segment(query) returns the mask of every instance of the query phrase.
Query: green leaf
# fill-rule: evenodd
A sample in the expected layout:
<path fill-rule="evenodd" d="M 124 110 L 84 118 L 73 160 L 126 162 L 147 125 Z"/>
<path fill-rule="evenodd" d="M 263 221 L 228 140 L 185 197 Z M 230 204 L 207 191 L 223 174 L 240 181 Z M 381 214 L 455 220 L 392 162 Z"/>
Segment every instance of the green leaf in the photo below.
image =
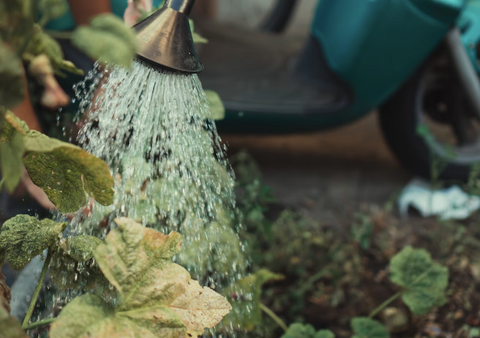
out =
<path fill-rule="evenodd" d="M 386 327 L 377 321 L 366 317 L 358 317 L 352 319 L 351 324 L 352 328 L 354 332 L 354 336 L 351 338 L 389 338 L 390 335 Z"/>
<path fill-rule="evenodd" d="M 5 120 L 3 126 L 3 130 L 0 136 L 0 167 L 2 175 L 2 179 L 4 180 L 4 185 L 10 193 L 14 191 L 21 179 L 23 172 L 23 164 L 24 146 L 23 135 L 10 123 L 11 115 L 9 111 L 5 116 Z"/>
<path fill-rule="evenodd" d="M 57 223 L 49 219 L 39 220 L 37 218 L 26 215 L 19 215 L 10 219 L 4 223 L 0 231 L 0 249 L 6 252 L 8 260 L 15 270 L 21 270 L 36 256 L 42 253 L 45 249 L 54 245 L 63 231 L 66 227 L 68 223 Z"/>
<path fill-rule="evenodd" d="M 111 14 L 103 14 L 94 18 L 91 22 L 89 26 L 81 26 L 74 31 L 72 38 L 72 42 L 81 50 L 91 57 L 99 60 L 108 64 L 130 67 L 135 55 L 137 48 L 136 37 L 133 30 L 125 26 L 122 20 Z"/>
<path fill-rule="evenodd" d="M 54 252 L 49 269 L 49 274 L 54 284 L 58 289 L 63 290 L 72 289 L 90 291 L 90 290 L 99 289 L 110 290 L 110 285 L 93 259 L 83 262 L 79 262 L 66 253 L 63 249 L 59 249 Z"/>
<path fill-rule="evenodd" d="M 409 307 L 413 314 L 417 315 L 426 314 L 435 306 L 441 306 L 445 304 L 446 300 L 445 291 L 448 285 L 448 268 L 444 267 L 437 263 L 433 262 L 429 253 L 423 249 L 416 249 L 407 246 L 402 251 L 392 258 L 390 265 L 390 278 L 392 282 L 402 287 L 404 291 L 402 298 L 405 304 Z"/>
<path fill-rule="evenodd" d="M 316 332 L 314 327 L 312 325 L 297 323 L 293 323 L 295 324 L 290 325 L 287 331 L 280 338 L 335 338 L 335 335 L 329 330 L 321 330 Z"/>
<path fill-rule="evenodd" d="M 21 328 L 20 324 L 18 320 L 9 315 L 6 309 L 0 306 L 0 321 L 1 337 L 4 338 L 28 338 L 28 337 Z"/>
<path fill-rule="evenodd" d="M 189 20 L 190 28 L 194 44 L 204 44 L 208 43 L 208 40 L 200 35 L 194 31 L 194 21 L 190 19 Z"/>
<path fill-rule="evenodd" d="M 262 288 L 265 283 L 281 280 L 285 277 L 279 274 L 276 274 L 265 269 L 261 269 L 254 274 L 248 276 L 240 280 L 234 285 L 226 289 L 227 298 L 231 301 L 233 308 L 232 312 L 224 320 L 225 325 L 233 324 L 235 328 L 250 331 L 262 323 L 262 311 L 260 307 Z"/>
<path fill-rule="evenodd" d="M 24 88 L 25 88 L 21 61 L 6 47 L 0 39 L 0 106 L 8 108 L 13 108 L 19 105 L 24 99 L 25 95 Z"/>
<path fill-rule="evenodd" d="M 205 93 L 207 97 L 209 104 L 211 116 L 210 117 L 214 120 L 221 120 L 225 118 L 225 108 L 223 103 L 221 99 L 217 93 L 211 90 L 205 90 Z"/>
<path fill-rule="evenodd" d="M 104 242 L 96 237 L 85 235 L 81 235 L 79 236 L 69 237 L 62 246 L 67 254 L 71 257 L 78 262 L 85 262 L 93 258 L 93 253 L 96 248 Z"/>
<path fill-rule="evenodd" d="M 113 189 L 114 181 L 105 162 L 74 145 L 50 138 L 36 131 L 28 131 L 24 137 L 26 154 L 24 164 L 34 184 L 43 189 L 48 197 L 62 213 L 75 212 L 87 203 L 87 193 L 99 203 L 106 206 L 113 203 Z"/>
<path fill-rule="evenodd" d="M 181 236 L 173 232 L 168 236 L 142 226 L 129 219 L 121 218 L 115 220 L 120 227 L 109 233 L 104 244 L 99 245 L 94 253 L 95 259 L 105 276 L 118 291 L 121 301 L 117 308 L 112 309 L 99 297 L 90 295 L 79 297 L 67 305 L 51 328 L 50 338 L 101 337 L 124 337 L 177 337 L 196 336 L 203 334 L 205 329 L 215 326 L 231 308 L 227 300 L 210 289 L 201 287 L 197 281 L 192 280 L 185 269 L 171 261 L 172 257 L 180 251 Z"/>
<path fill-rule="evenodd" d="M 29 43 L 26 50 L 26 53 L 36 56 L 44 54 L 48 57 L 53 67 L 56 68 L 60 67 L 63 63 L 64 54 L 58 42 L 51 37 L 47 34 L 43 32 L 42 28 L 38 25 L 34 25 L 34 34 Z"/>
<path fill-rule="evenodd" d="M 45 16 L 49 19 L 55 19 L 60 17 L 66 12 L 67 8 L 67 4 L 65 0 L 40 0 L 39 3 L 39 8 L 41 12 L 41 14 Z"/>
<path fill-rule="evenodd" d="M 98 266 L 93 259 L 93 252 L 103 241 L 96 237 L 85 235 L 70 237 L 60 244 L 60 249 L 54 253 L 50 267 L 49 273 L 55 285 L 60 289 L 74 289 L 92 290 L 100 287 L 104 289 L 110 285 L 103 275 Z"/>

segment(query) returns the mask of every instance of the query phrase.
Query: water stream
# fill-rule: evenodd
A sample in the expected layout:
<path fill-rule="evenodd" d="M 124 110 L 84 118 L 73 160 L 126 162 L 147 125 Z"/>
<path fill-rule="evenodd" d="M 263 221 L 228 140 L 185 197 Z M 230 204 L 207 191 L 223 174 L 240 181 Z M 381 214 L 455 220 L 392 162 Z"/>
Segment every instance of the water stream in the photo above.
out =
<path fill-rule="evenodd" d="M 243 276 L 247 261 L 238 234 L 240 225 L 233 222 L 235 210 L 234 179 L 225 154 L 225 149 L 211 119 L 208 101 L 197 75 L 186 75 L 157 69 L 137 60 L 129 71 L 119 67 L 104 70 L 97 66 L 87 76 L 85 80 L 75 86 L 76 100 L 80 100 L 79 120 L 83 124 L 78 137 L 79 144 L 89 152 L 106 161 L 115 179 L 115 191 L 114 204 L 108 207 L 93 203 L 89 211 L 80 211 L 74 215 L 67 230 L 70 235 L 86 234 L 104 238 L 109 230 L 116 226 L 112 219 L 121 216 L 127 216 L 144 225 L 166 233 L 177 231 L 183 235 L 182 253 L 175 259 L 203 284 L 221 290 L 222 286 L 230 285 Z M 73 281 L 66 278 L 60 281 L 65 287 L 55 292 L 52 299 L 52 308 L 63 305 L 83 291 L 71 286 Z M 82 277 L 81 265 L 62 266 L 53 257 L 51 269 L 73 273 L 75 282 Z M 58 220 L 65 219 L 64 215 L 57 215 Z"/>

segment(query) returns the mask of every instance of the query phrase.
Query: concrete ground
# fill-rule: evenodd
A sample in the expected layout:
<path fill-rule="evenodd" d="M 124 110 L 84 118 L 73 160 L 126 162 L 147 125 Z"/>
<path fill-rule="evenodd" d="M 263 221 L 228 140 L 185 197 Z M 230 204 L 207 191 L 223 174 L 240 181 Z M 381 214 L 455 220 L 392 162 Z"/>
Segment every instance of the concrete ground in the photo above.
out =
<path fill-rule="evenodd" d="M 372 113 L 365 118 L 353 124 L 332 131 L 301 135 L 279 136 L 247 136 L 221 135 L 233 152 L 243 148 L 250 151 L 259 162 L 263 171 L 265 183 L 271 186 L 280 202 L 297 206 L 316 217 L 336 223 L 343 217 L 351 217 L 352 212 L 357 211 L 362 204 L 383 204 L 402 188 L 412 178 L 398 164 L 385 143 L 378 125 L 376 113 Z M 308 33 L 317 0 L 299 0 L 299 5 L 286 34 L 303 39 Z M 232 0 L 218 0 L 227 2 Z"/>

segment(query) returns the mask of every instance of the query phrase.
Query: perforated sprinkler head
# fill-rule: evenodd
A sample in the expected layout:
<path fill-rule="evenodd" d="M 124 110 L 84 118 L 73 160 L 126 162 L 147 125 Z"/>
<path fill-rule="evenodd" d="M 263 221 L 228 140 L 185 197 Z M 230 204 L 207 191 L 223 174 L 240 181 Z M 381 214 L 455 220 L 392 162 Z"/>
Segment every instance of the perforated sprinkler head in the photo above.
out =
<path fill-rule="evenodd" d="M 186 73 L 197 73 L 203 70 L 203 65 L 199 62 L 195 48 L 192 36 L 188 17 L 196 0 L 166 0 L 164 5 L 161 9 L 134 26 L 137 33 L 137 38 L 139 45 L 139 50 L 137 57 L 153 66 Z"/>

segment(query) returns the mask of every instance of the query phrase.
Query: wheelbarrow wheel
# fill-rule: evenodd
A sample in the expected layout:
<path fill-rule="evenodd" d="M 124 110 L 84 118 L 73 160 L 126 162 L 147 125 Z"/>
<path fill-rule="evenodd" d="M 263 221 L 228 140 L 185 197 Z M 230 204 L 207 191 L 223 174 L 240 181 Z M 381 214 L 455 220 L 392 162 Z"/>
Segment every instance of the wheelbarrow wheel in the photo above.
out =
<path fill-rule="evenodd" d="M 451 181 L 467 181 L 473 169 L 480 164 L 480 124 L 469 105 L 446 52 L 437 52 L 433 58 L 404 84 L 402 88 L 389 99 L 380 109 L 379 118 L 384 137 L 393 152 L 401 164 L 413 173 L 427 179 Z"/>

